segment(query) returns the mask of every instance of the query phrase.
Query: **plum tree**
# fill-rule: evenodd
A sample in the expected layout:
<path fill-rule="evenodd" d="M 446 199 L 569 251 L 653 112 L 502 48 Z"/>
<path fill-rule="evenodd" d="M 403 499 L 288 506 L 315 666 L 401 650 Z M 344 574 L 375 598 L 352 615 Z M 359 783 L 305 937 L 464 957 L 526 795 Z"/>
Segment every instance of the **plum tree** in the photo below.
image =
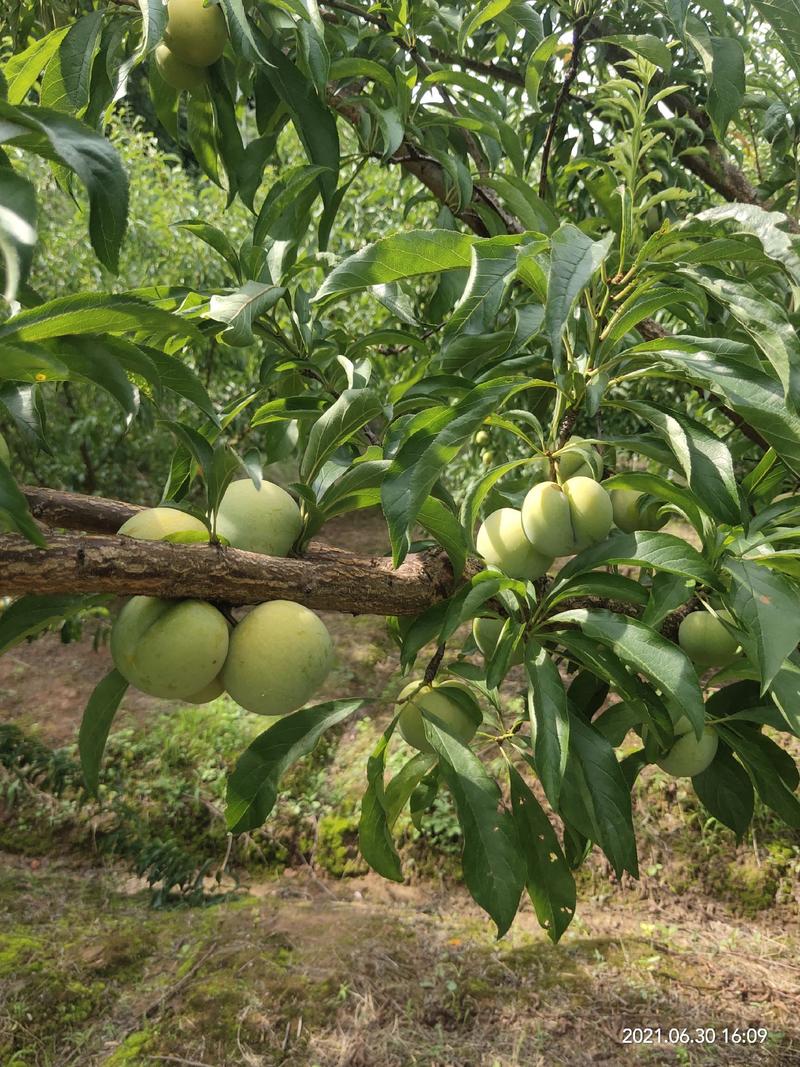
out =
<path fill-rule="evenodd" d="M 204 67 L 196 66 L 179 59 L 164 42 L 160 42 L 154 52 L 155 63 L 162 78 L 168 85 L 177 90 L 193 90 L 198 89 L 206 83 L 206 72 Z"/>
<path fill-rule="evenodd" d="M 487 564 L 498 569 L 509 577 L 522 580 L 533 580 L 545 574 L 554 560 L 537 550 L 525 536 L 520 512 L 512 508 L 501 508 L 489 515 L 480 527 L 476 539 L 477 550 Z"/>
<path fill-rule="evenodd" d="M 228 625 L 223 615 L 208 603 L 196 600 L 172 601 L 146 596 L 135 596 L 124 605 L 113 625 L 111 636 L 111 653 L 115 666 L 125 679 L 144 693 L 166 699 L 189 699 L 214 681 L 222 668 L 228 651 Z"/>
<path fill-rule="evenodd" d="M 168 19 L 164 34 L 164 41 L 176 59 L 193 67 L 202 68 L 208 67 L 221 57 L 228 39 L 226 23 L 221 7 L 213 3 L 206 4 L 205 0 L 168 0 Z"/>
<path fill-rule="evenodd" d="M 274 483 L 264 480 L 258 489 L 249 478 L 230 483 L 224 494 L 217 515 L 216 532 L 227 539 L 232 546 L 248 551 L 275 556 L 286 556 L 302 529 L 302 520 L 299 508 L 290 494 Z"/>
<path fill-rule="evenodd" d="M 161 540 L 173 534 L 188 532 L 203 534 L 208 538 L 208 531 L 204 523 L 193 516 L 178 509 L 163 506 L 148 509 L 138 512 L 125 521 L 117 532 L 121 535 L 144 540 Z"/>
<path fill-rule="evenodd" d="M 573 554 L 606 538 L 613 523 L 613 509 L 609 495 L 601 485 L 591 478 L 577 476 L 560 485 L 554 482 L 542 482 L 532 487 L 524 499 L 521 513 L 523 530 L 527 538 L 537 551 L 555 557 Z"/>
<path fill-rule="evenodd" d="M 668 515 L 659 515 L 662 502 L 652 499 L 648 499 L 646 494 L 631 489 L 613 489 L 610 493 L 612 504 L 614 524 L 623 532 L 632 533 L 638 530 L 647 531 L 655 531 L 661 528 L 668 520 Z"/>
<path fill-rule="evenodd" d="M 501 633 L 505 624 L 505 620 L 486 617 L 478 617 L 473 620 L 473 637 L 480 651 L 486 659 L 491 658 L 497 647 Z M 509 665 L 517 665 L 522 663 L 524 658 L 524 648 L 520 643 L 510 658 Z"/>
<path fill-rule="evenodd" d="M 719 739 L 717 731 L 711 726 L 706 726 L 700 738 L 696 737 L 694 730 L 686 717 L 681 717 L 675 725 L 675 740 L 668 753 L 657 761 L 657 765 L 667 773 L 675 777 L 694 777 L 708 768 L 716 755 Z"/>
<path fill-rule="evenodd" d="M 475 734 L 482 718 L 478 704 L 464 687 L 453 681 L 446 681 L 437 685 L 422 685 L 419 680 L 410 683 L 398 694 L 397 704 L 400 709 L 398 728 L 405 741 L 420 752 L 433 753 L 434 749 L 426 737 L 423 722 L 423 711 L 441 721 L 445 728 L 465 744 L 469 742 Z M 461 695 L 457 697 L 445 691 L 457 687 Z"/>
<path fill-rule="evenodd" d="M 678 631 L 678 640 L 681 647 L 695 664 L 701 667 L 724 667 L 731 663 L 737 654 L 738 642 L 730 633 L 721 620 L 705 610 L 690 612 L 681 622 Z M 724 618 L 727 614 L 728 621 L 733 621 L 727 613 L 719 612 Z"/>
<path fill-rule="evenodd" d="M 230 639 L 230 649 L 222 671 L 221 682 L 230 696 L 246 710 L 262 715 L 279 716 L 295 710 L 305 704 L 324 681 L 333 663 L 333 644 L 329 633 L 319 616 L 304 606 L 286 600 L 277 600 L 261 604 L 252 610 L 234 629 Z"/>

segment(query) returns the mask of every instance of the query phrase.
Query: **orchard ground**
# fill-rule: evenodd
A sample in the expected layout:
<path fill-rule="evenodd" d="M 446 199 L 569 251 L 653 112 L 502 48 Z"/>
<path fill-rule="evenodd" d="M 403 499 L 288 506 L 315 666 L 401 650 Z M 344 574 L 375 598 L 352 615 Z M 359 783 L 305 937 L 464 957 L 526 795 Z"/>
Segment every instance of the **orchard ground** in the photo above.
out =
<path fill-rule="evenodd" d="M 74 746 L 83 703 L 110 663 L 107 648 L 94 653 L 89 631 L 79 643 L 61 645 L 56 635 L 15 649 L 0 660 L 0 704 L 4 719 L 24 731 L 0 745 L 0 1062 L 17 1067 L 163 1064 L 430 1067 L 575 1067 L 593 1063 L 748 1065 L 800 1063 L 800 890 L 800 840 L 760 811 L 753 835 L 737 846 L 732 834 L 707 818 L 686 786 L 649 767 L 634 791 L 642 878 L 617 884 L 600 855 L 582 873 L 577 917 L 557 948 L 550 945 L 527 905 L 501 943 L 456 879 L 458 842 L 453 810 L 439 802 L 420 833 L 408 824 L 401 836 L 407 885 L 390 884 L 366 872 L 354 846 L 364 761 L 390 713 L 390 699 L 400 687 L 396 654 L 381 619 L 325 615 L 339 659 L 319 698 L 368 693 L 376 698 L 362 718 L 293 772 L 273 818 L 263 830 L 234 846 L 225 871 L 222 770 L 263 722 L 223 702 L 190 710 L 129 693 L 109 747 L 103 806 L 83 805 L 74 782 Z M 671 1029 L 716 1028 L 717 1044 L 687 1047 L 622 1044 L 624 1027 Z M 366 554 L 382 550 L 384 525 L 363 514 L 326 528 L 325 539 Z M 202 875 L 195 893 L 174 890 L 154 908 L 149 883 L 167 856 Z M 723 1043 L 723 1028 L 767 1027 L 770 1039 L 757 1047 Z M 54 763 L 42 747 L 15 771 L 2 764 L 30 738 L 62 751 Z"/>

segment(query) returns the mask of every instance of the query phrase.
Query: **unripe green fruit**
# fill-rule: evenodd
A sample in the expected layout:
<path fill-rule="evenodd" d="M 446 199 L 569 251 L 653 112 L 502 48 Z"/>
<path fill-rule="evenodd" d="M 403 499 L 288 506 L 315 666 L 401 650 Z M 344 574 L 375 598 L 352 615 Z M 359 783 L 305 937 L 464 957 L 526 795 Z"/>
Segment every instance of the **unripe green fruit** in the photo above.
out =
<path fill-rule="evenodd" d="M 168 0 L 168 21 L 164 33 L 164 41 L 177 59 L 194 67 L 208 67 L 221 57 L 227 41 L 227 29 L 224 16 L 220 6 L 211 4 L 204 6 L 204 0 Z"/>
<path fill-rule="evenodd" d="M 627 489 L 613 489 L 610 493 L 612 503 L 614 524 L 621 530 L 627 533 L 632 533 L 638 530 L 653 531 L 660 529 L 667 521 L 667 515 L 659 516 L 660 505 L 658 501 L 651 501 L 641 506 L 639 501 L 646 495 L 638 491 Z"/>
<path fill-rule="evenodd" d="M 609 494 L 592 478 L 577 476 L 560 486 L 552 481 L 536 484 L 526 496 L 522 508 L 522 523 L 525 535 L 537 551 L 554 556 L 570 555 L 607 538 L 613 522 L 613 510 Z"/>
<path fill-rule="evenodd" d="M 166 44 L 162 42 L 155 48 L 154 57 L 160 76 L 166 84 L 177 90 L 194 90 L 199 88 L 206 82 L 206 68 L 192 65 L 177 58 Z"/>
<path fill-rule="evenodd" d="M 262 604 L 254 609 L 236 626 L 230 639 L 230 649 L 222 672 L 221 681 L 228 694 L 246 710 L 264 715 L 279 716 L 295 710 L 305 704 L 324 681 L 333 663 L 333 647 L 330 635 L 322 620 L 310 609 L 289 601 L 278 600 Z"/>
<path fill-rule="evenodd" d="M 487 660 L 491 658 L 497 647 L 504 624 L 504 620 L 480 617 L 473 620 L 472 630 L 474 639 L 480 651 Z M 521 643 L 509 661 L 509 666 L 521 664 L 524 658 L 524 649 Z"/>
<path fill-rule="evenodd" d="M 111 639 L 111 654 L 117 670 L 135 687 L 150 695 L 167 699 L 188 699 L 212 682 L 221 670 L 228 651 L 228 626 L 222 614 L 209 604 L 199 600 L 172 601 L 137 595 L 125 604 L 112 628 Z"/>
<path fill-rule="evenodd" d="M 11 461 L 9 449 L 6 441 L 2 434 L 0 434 L 0 460 L 7 466 L 9 466 Z"/>
<path fill-rule="evenodd" d="M 462 706 L 443 692 L 448 686 L 466 689 L 453 682 L 446 682 L 434 687 L 426 685 L 421 687 L 418 680 L 406 686 L 397 697 L 398 704 L 404 701 L 398 722 L 400 733 L 408 744 L 422 752 L 433 753 L 434 749 L 425 736 L 422 711 L 426 712 L 443 722 L 451 733 L 466 744 L 471 740 L 477 729 L 478 721 L 476 715 L 474 720 Z M 416 695 L 406 700 L 416 690 Z"/>
<path fill-rule="evenodd" d="M 496 568 L 509 577 L 522 580 L 532 580 L 540 577 L 546 573 L 553 560 L 535 549 L 526 537 L 522 525 L 520 512 L 512 508 L 501 508 L 489 515 L 479 529 L 476 540 L 477 550 L 487 564 Z"/>
<path fill-rule="evenodd" d="M 170 535 L 188 531 L 201 533 L 208 537 L 208 530 L 200 520 L 178 509 L 166 507 L 157 507 L 144 510 L 135 514 L 120 527 L 118 534 L 133 538 L 148 540 L 161 540 Z"/>
<path fill-rule="evenodd" d="M 693 777 L 707 769 L 716 755 L 719 739 L 716 730 L 708 725 L 698 741 L 692 728 L 686 719 L 682 718 L 675 727 L 676 734 L 683 723 L 687 724 L 687 731 L 679 735 L 667 755 L 657 761 L 658 766 L 667 773 L 675 777 Z"/>
<path fill-rule="evenodd" d="M 217 676 L 208 684 L 190 696 L 185 698 L 186 703 L 198 705 L 207 703 L 214 700 L 223 695 L 225 691 L 219 676 Z"/>
<path fill-rule="evenodd" d="M 584 438 L 573 435 L 565 450 L 557 459 L 559 477 L 562 483 L 567 480 L 574 477 L 588 477 L 596 480 L 601 476 L 603 468 L 602 458 L 597 450 L 593 447 L 584 444 L 583 450 L 571 447 L 583 444 Z"/>
<path fill-rule="evenodd" d="M 475 444 L 481 446 L 487 444 L 489 441 L 489 434 L 483 430 L 479 430 L 475 435 L 474 440 Z"/>
<path fill-rule="evenodd" d="M 735 638 L 730 634 L 721 621 L 707 611 L 700 610 L 691 613 L 684 618 L 679 627 L 678 634 L 679 645 L 695 664 L 702 667 L 725 667 L 736 657 L 738 644 Z"/>
<path fill-rule="evenodd" d="M 233 547 L 273 556 L 286 556 L 302 529 L 302 521 L 299 508 L 292 497 L 283 489 L 271 482 L 263 481 L 259 490 L 249 478 L 231 483 L 224 494 L 218 511 L 216 529 L 218 534 L 225 537 Z"/>
<path fill-rule="evenodd" d="M 494 452 L 490 450 L 487 450 L 481 453 L 481 461 L 483 465 L 487 467 L 491 466 L 494 461 Z"/>

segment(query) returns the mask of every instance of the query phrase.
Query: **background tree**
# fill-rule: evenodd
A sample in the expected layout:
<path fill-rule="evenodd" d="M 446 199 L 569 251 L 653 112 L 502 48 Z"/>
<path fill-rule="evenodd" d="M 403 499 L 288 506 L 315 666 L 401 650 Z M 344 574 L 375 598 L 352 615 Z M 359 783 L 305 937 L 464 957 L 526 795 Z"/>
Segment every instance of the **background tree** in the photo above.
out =
<path fill-rule="evenodd" d="M 557 939 L 574 912 L 573 869 L 597 843 L 617 873 L 638 871 L 629 788 L 647 762 L 689 776 L 710 813 L 741 835 L 752 817 L 754 791 L 792 827 L 800 825 L 796 766 L 779 739 L 800 729 L 797 521 L 800 448 L 797 389 L 799 41 L 790 2 L 705 8 L 685 3 L 533 7 L 518 0 L 452 7 L 405 2 L 376 10 L 342 2 L 196 4 L 118 0 L 109 4 L 22 5 L 4 30 L 0 236 L 8 314 L 0 326 L 0 397 L 14 425 L 9 461 L 0 456 L 0 506 L 12 533 L 0 539 L 2 591 L 21 596 L 0 620 L 0 648 L 32 634 L 108 592 L 211 600 L 232 620 L 234 606 L 273 600 L 389 616 L 407 669 L 431 641 L 437 648 L 367 766 L 360 848 L 376 871 L 402 878 L 390 828 L 406 802 L 419 812 L 445 787 L 454 797 L 463 833 L 465 883 L 503 932 L 526 885 L 543 926 Z M 292 557 L 257 556 L 227 545 L 144 542 L 113 536 L 134 506 L 17 484 L 12 473 L 21 462 L 35 473 L 78 426 L 62 485 L 95 492 L 100 486 L 83 389 L 101 390 L 119 410 L 119 432 L 145 419 L 153 480 L 138 499 L 184 508 L 215 534 L 230 481 L 241 466 L 259 487 L 263 463 L 290 462 L 301 527 Z M 129 183 L 112 135 L 116 116 L 138 113 L 226 193 L 235 223 L 212 227 L 195 204 L 182 228 L 220 257 L 167 287 L 151 272 L 116 286 L 128 215 Z M 229 826 L 242 832 L 268 816 L 281 772 L 360 705 L 356 699 L 309 707 L 278 720 L 243 755 L 229 782 Z M 44 181 L 41 159 L 87 212 L 88 236 L 102 270 L 82 292 L 45 292 L 37 278 L 37 183 Z M 381 504 L 393 559 L 360 560 L 311 541 L 333 515 Z M 99 686 L 84 715 L 80 751 L 90 788 L 125 681 L 116 671 Z M 497 623 L 479 668 L 454 634 L 477 615 Z M 515 658 L 525 662 L 528 715 L 509 715 L 501 683 Z M 396 721 L 419 753 L 387 784 L 383 765 Z M 560 841 L 530 786 L 532 773 L 564 829 Z M 481 541 L 477 523 L 504 508 L 522 514 L 520 530 L 492 518 Z M 465 458 L 476 435 L 489 434 L 479 475 Z M 185 9 L 206 28 L 181 41 L 178 20 Z M 632 729 L 642 747 L 620 761 L 614 751 Z M 481 757 L 501 752 L 506 770 L 497 781 Z M 659 531 L 665 516 L 684 525 Z"/>

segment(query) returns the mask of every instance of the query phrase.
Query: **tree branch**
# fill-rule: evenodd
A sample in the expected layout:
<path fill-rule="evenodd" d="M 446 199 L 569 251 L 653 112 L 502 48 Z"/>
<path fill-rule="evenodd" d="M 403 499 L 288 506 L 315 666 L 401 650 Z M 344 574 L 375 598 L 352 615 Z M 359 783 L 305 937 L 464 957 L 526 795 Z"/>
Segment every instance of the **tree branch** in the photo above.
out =
<path fill-rule="evenodd" d="M 446 556 L 438 550 L 412 555 L 395 571 L 389 557 L 367 558 L 314 542 L 303 559 L 271 557 L 216 545 L 183 545 L 106 535 L 47 534 L 48 547 L 41 550 L 17 535 L 0 536 L 0 591 L 3 595 L 32 594 L 44 595 L 102 593 L 200 599 L 235 605 L 253 604 L 276 599 L 291 600 L 315 609 L 357 614 L 416 615 L 452 593 L 454 576 Z"/>
<path fill-rule="evenodd" d="M 555 101 L 542 150 L 538 195 L 541 199 L 545 199 L 547 194 L 549 159 L 561 109 L 568 99 L 572 84 L 578 74 L 583 41 L 583 30 L 586 23 L 586 19 L 577 19 L 573 27 L 572 51 L 569 66 L 565 75 L 558 95 Z"/>

